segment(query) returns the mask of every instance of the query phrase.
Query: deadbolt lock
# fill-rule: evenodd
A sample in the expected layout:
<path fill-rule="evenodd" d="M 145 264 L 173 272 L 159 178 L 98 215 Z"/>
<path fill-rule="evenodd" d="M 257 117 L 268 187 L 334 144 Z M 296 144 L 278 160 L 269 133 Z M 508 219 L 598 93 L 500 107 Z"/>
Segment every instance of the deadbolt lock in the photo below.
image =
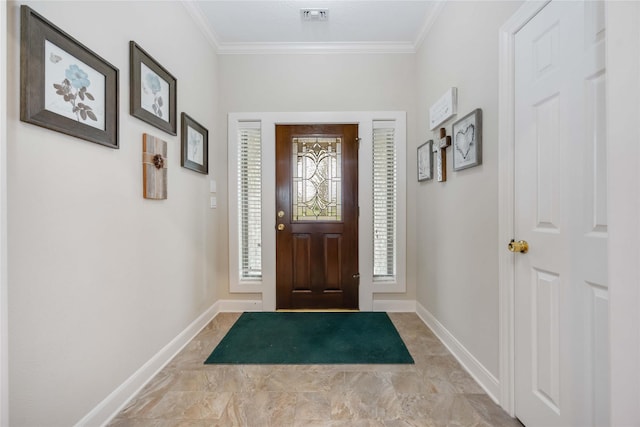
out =
<path fill-rule="evenodd" d="M 284 216 L 284 211 L 280 210 L 282 211 L 278 211 L 277 215 L 280 219 L 281 218 Z"/>
<path fill-rule="evenodd" d="M 525 240 L 515 241 L 513 238 L 508 245 L 509 252 L 510 251 L 516 253 L 527 253 L 528 251 L 528 244 Z"/>

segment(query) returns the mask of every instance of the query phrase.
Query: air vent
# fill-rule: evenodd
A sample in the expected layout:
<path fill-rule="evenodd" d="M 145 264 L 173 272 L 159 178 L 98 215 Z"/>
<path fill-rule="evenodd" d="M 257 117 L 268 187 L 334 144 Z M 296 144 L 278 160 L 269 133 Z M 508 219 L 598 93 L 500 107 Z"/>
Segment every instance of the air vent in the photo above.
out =
<path fill-rule="evenodd" d="M 313 8 L 311 9 L 300 9 L 301 16 L 302 21 L 328 21 L 329 13 L 328 9 L 321 9 Z"/>

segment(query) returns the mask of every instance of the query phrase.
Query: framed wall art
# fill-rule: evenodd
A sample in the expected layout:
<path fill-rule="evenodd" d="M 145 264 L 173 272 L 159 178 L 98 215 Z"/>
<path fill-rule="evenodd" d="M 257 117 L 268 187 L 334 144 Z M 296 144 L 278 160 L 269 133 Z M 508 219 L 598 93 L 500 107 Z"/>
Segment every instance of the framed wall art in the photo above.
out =
<path fill-rule="evenodd" d="M 417 154 L 418 181 L 422 181 L 431 180 L 433 177 L 433 161 L 432 150 L 433 140 L 430 140 L 418 146 Z"/>
<path fill-rule="evenodd" d="M 177 81 L 170 73 L 133 41 L 130 41 L 130 114 L 172 135 L 177 135 L 177 115 L 176 111 Z"/>
<path fill-rule="evenodd" d="M 476 109 L 453 124 L 452 134 L 453 140 L 453 170 L 457 171 L 473 167 L 482 164 L 482 109 Z"/>
<path fill-rule="evenodd" d="M 188 169 L 208 175 L 208 130 L 201 125 L 188 115 L 184 111 L 181 115 L 181 162 L 182 166 Z"/>
<path fill-rule="evenodd" d="M 118 69 L 27 6 L 21 5 L 21 16 L 20 119 L 25 122 L 100 144 L 112 148 L 118 148 L 118 97 L 119 75 Z"/>

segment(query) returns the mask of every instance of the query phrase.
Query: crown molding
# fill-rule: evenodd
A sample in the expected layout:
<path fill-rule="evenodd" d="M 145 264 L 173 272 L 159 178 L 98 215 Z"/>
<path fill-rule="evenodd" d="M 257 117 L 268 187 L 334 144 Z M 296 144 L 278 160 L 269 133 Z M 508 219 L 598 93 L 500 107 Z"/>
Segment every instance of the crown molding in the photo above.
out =
<path fill-rule="evenodd" d="M 437 20 L 441 13 L 444 8 L 446 0 L 436 0 L 432 8 L 431 12 L 427 14 L 425 21 L 414 43 L 414 48 L 416 52 L 420 48 L 434 24 Z"/>
<path fill-rule="evenodd" d="M 195 0 L 181 0 L 181 2 L 197 26 L 205 36 L 207 40 L 213 48 L 215 52 L 218 52 L 220 48 L 219 38 L 210 26 L 202 10 Z"/>
<path fill-rule="evenodd" d="M 215 31 L 211 28 L 197 0 L 181 0 L 181 2 L 197 26 L 202 32 L 216 53 L 228 55 L 239 54 L 412 54 L 417 52 L 443 9 L 446 0 L 435 0 L 434 5 L 428 14 L 414 43 L 408 42 L 351 42 L 317 43 L 227 43 L 221 42 Z"/>

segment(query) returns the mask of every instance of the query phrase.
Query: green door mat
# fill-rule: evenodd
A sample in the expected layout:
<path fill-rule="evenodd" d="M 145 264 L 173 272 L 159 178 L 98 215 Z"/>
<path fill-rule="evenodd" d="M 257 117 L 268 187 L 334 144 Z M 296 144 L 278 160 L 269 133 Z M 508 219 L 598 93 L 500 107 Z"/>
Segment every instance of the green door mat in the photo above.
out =
<path fill-rule="evenodd" d="M 244 312 L 204 363 L 206 364 L 414 364 L 413 360 L 400 336 L 386 313 L 381 312 Z"/>

